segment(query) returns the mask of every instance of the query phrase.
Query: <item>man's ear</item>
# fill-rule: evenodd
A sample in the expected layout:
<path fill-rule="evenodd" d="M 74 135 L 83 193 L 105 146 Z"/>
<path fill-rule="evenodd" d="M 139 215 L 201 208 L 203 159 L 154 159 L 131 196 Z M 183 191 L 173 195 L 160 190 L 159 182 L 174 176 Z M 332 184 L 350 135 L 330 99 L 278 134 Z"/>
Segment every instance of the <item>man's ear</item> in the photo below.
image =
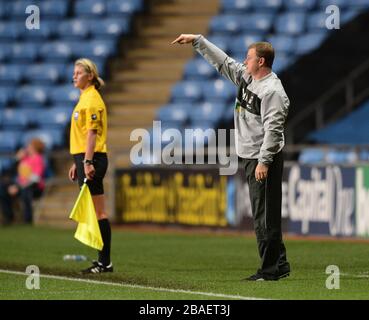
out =
<path fill-rule="evenodd" d="M 259 66 L 261 67 L 265 65 L 265 58 L 264 57 L 260 57 L 259 60 Z"/>

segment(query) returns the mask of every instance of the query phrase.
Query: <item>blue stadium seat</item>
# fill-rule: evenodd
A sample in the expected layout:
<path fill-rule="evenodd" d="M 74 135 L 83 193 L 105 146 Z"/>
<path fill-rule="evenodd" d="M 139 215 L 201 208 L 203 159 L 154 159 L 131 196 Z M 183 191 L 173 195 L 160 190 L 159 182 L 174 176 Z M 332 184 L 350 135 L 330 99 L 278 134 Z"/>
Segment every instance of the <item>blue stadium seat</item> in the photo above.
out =
<path fill-rule="evenodd" d="M 199 101 L 202 97 L 201 83 L 197 81 L 181 81 L 174 85 L 171 92 L 171 96 L 173 101 L 182 102 L 186 102 L 190 103 Z"/>
<path fill-rule="evenodd" d="M 115 54 L 117 49 L 117 39 L 111 39 L 109 40 L 95 40 L 80 42 L 79 45 L 74 45 L 70 43 L 72 50 L 74 58 L 86 57 L 94 60 L 97 58 L 107 58 Z"/>
<path fill-rule="evenodd" d="M 72 84 L 68 84 L 66 85 L 56 86 L 50 89 L 50 101 L 54 104 L 58 104 L 67 103 L 69 107 L 72 103 L 77 103 L 80 94 L 78 89 L 74 88 Z"/>
<path fill-rule="evenodd" d="M 225 15 L 221 15 L 215 16 L 211 19 L 210 24 L 210 28 L 213 33 L 222 34 L 236 34 L 240 32 L 240 20 L 238 19 L 239 15 L 232 15 L 229 14 Z"/>
<path fill-rule="evenodd" d="M 144 6 L 144 4 L 142 0 L 107 0 L 107 13 L 109 16 L 124 15 L 129 15 L 139 11 L 143 10 Z"/>
<path fill-rule="evenodd" d="M 255 10 L 259 12 L 277 12 L 281 9 L 283 2 L 282 0 L 252 0 L 252 3 Z"/>
<path fill-rule="evenodd" d="M 215 142 L 216 140 L 216 131 L 211 129 L 215 129 L 214 124 L 213 122 L 200 121 L 194 123 L 189 126 L 189 129 L 193 129 L 192 141 L 193 143 L 193 150 L 195 150 L 196 146 L 201 146 L 203 140 L 205 146 L 209 145 L 211 142 Z M 186 136 L 186 143 L 188 143 L 188 136 Z"/>
<path fill-rule="evenodd" d="M 343 151 L 339 150 L 329 150 L 326 155 L 325 159 L 327 163 L 336 164 L 343 164 L 356 163 L 358 159 L 358 155 L 354 151 L 350 150 Z"/>
<path fill-rule="evenodd" d="M 6 130 L 19 130 L 21 131 L 26 129 L 29 123 L 27 117 L 24 112 L 21 111 L 23 110 L 15 109 L 7 109 L 3 111 L 3 123 L 2 127 Z"/>
<path fill-rule="evenodd" d="M 7 153 L 13 152 L 17 150 L 20 144 L 20 137 L 21 135 L 19 131 L 10 131 L 2 130 L 4 131 L 0 131 L 0 152 Z"/>
<path fill-rule="evenodd" d="M 62 122 L 66 114 L 68 119 L 67 122 L 70 122 L 70 119 L 75 103 L 71 102 L 71 103 L 56 104 L 51 106 L 50 108 L 41 109 L 39 108 L 22 108 L 21 112 L 22 111 L 25 115 L 27 119 L 29 126 L 33 128 L 40 127 L 44 126 L 40 123 L 50 124 L 50 126 L 46 125 L 44 127 L 53 128 L 59 128 L 63 127 Z M 51 110 L 57 110 L 56 114 L 59 114 L 59 116 L 55 115 L 49 116 L 52 118 L 57 118 L 55 119 L 40 119 L 50 115 L 48 112 Z M 59 110 L 65 114 L 60 116 Z"/>
<path fill-rule="evenodd" d="M 323 128 L 308 134 L 307 138 L 311 139 L 311 140 L 323 143 L 350 144 L 369 144 L 369 135 L 366 133 L 369 132 L 369 124 L 367 120 L 369 117 L 369 101 L 367 101 L 357 109 L 341 119 L 334 123 L 330 124 Z"/>
<path fill-rule="evenodd" d="M 60 23 L 58 27 L 58 34 L 60 38 L 64 40 L 71 39 L 82 39 L 80 40 L 86 39 L 89 35 L 89 26 L 87 22 L 79 18 L 65 20 L 61 22 Z"/>
<path fill-rule="evenodd" d="M 65 71 L 65 64 L 45 63 L 43 64 L 35 64 L 27 67 L 24 73 L 25 78 L 28 82 L 32 82 L 33 84 L 44 83 L 50 84 L 51 83 L 56 83 L 66 78 Z"/>
<path fill-rule="evenodd" d="M 274 72 L 278 74 L 279 73 L 283 71 L 295 62 L 295 56 L 289 53 L 278 52 L 277 50 L 272 68 Z"/>
<path fill-rule="evenodd" d="M 7 4 L 8 7 L 7 8 L 9 16 L 13 18 L 20 18 L 24 19 L 26 10 L 27 7 L 31 5 L 35 5 L 35 1 L 29 0 L 14 0 L 16 1 L 11 1 L 8 3 Z"/>
<path fill-rule="evenodd" d="M 32 130 L 28 131 L 24 134 L 23 135 L 21 139 L 22 145 L 27 145 L 27 144 L 30 140 L 34 138 L 38 138 L 42 140 L 44 143 L 46 147 L 46 149 L 51 150 L 63 146 L 65 138 L 64 135 L 64 131 L 61 129 L 39 129 L 35 130 Z"/>
<path fill-rule="evenodd" d="M 253 13 L 251 14 L 243 15 L 239 17 L 240 21 L 240 28 L 242 32 L 247 33 L 257 33 L 264 34 L 268 32 L 269 32 L 273 25 L 274 19 L 274 14 L 272 13 Z"/>
<path fill-rule="evenodd" d="M 54 107 L 49 109 L 41 111 L 40 115 L 36 120 L 36 124 L 39 128 L 44 129 L 65 129 L 66 127 L 70 122 L 70 120 L 72 112 L 70 108 L 69 108 Z"/>
<path fill-rule="evenodd" d="M 359 159 L 360 161 L 364 161 L 369 162 L 369 150 L 361 150 L 359 154 Z"/>
<path fill-rule="evenodd" d="M 23 107 L 33 107 L 37 108 L 37 107 L 41 108 L 42 107 L 47 103 L 48 99 L 48 92 L 51 89 L 45 86 L 39 86 L 25 85 L 27 86 L 18 87 L 16 93 L 16 102 Z"/>
<path fill-rule="evenodd" d="M 75 4 L 74 13 L 75 11 L 76 16 L 81 17 L 86 17 L 84 16 L 93 17 L 100 17 L 105 15 L 106 11 L 106 1 L 104 0 L 77 0 Z"/>
<path fill-rule="evenodd" d="M 317 148 L 308 148 L 301 151 L 301 152 L 298 159 L 298 162 L 302 164 L 314 164 L 321 163 L 325 161 L 325 154 L 324 150 Z"/>
<path fill-rule="evenodd" d="M 348 143 L 352 142 L 352 134 L 348 135 L 348 131 L 346 127 L 347 132 L 345 132 L 345 136 L 343 138 L 341 133 L 342 129 L 343 128 L 339 126 L 335 126 L 331 125 L 323 128 L 312 133 L 308 134 L 308 138 L 316 142 L 323 143 Z"/>
<path fill-rule="evenodd" d="M 215 77 L 217 74 L 217 72 L 213 66 L 212 66 L 206 61 L 202 58 L 191 59 L 185 66 L 184 69 L 184 75 L 185 79 L 189 80 L 193 80 L 208 79 Z"/>
<path fill-rule="evenodd" d="M 23 28 L 23 29 L 20 35 L 24 39 L 41 42 L 44 41 L 51 39 L 56 33 L 59 23 L 59 22 L 60 21 L 49 18 L 42 18 L 40 21 L 40 28 L 38 29 L 29 29 Z"/>
<path fill-rule="evenodd" d="M 296 42 L 295 41 L 295 37 L 286 35 L 273 35 L 269 37 L 268 36 L 267 41 L 270 42 L 277 53 L 293 53 L 295 49 Z"/>
<path fill-rule="evenodd" d="M 341 16 L 341 23 L 342 25 L 346 23 L 347 23 L 352 20 L 362 12 L 358 9 L 353 9 L 351 10 L 346 10 Z"/>
<path fill-rule="evenodd" d="M 241 13 L 249 11 L 252 7 L 252 1 L 250 0 L 222 0 L 221 4 L 221 8 L 223 12 L 230 13 Z"/>
<path fill-rule="evenodd" d="M 94 21 L 89 20 L 90 30 L 91 36 L 94 38 L 107 39 L 121 36 L 121 35 L 129 33 L 130 29 L 130 17 L 122 17 L 118 19 L 116 18 L 109 18 L 103 19 L 99 18 L 98 21 L 94 20 Z"/>
<path fill-rule="evenodd" d="M 14 94 L 15 90 L 15 87 L 7 85 L 4 85 L 0 86 L 0 109 L 1 109 L 5 107 L 13 101 Z"/>
<path fill-rule="evenodd" d="M 24 30 L 26 30 L 24 23 L 25 22 L 7 21 L 0 22 L 0 41 L 5 40 L 9 40 L 13 41 L 19 39 Z"/>
<path fill-rule="evenodd" d="M 38 56 L 38 44 L 36 43 L 28 42 L 20 43 L 22 42 L 17 42 L 12 45 L 12 53 L 11 60 L 14 62 L 32 62 L 36 60 Z"/>
<path fill-rule="evenodd" d="M 224 108 L 223 112 L 222 117 L 223 122 L 228 123 L 233 121 L 234 117 L 234 104 L 232 103 L 227 103 Z"/>
<path fill-rule="evenodd" d="M 356 144 L 365 143 L 365 144 L 369 143 L 369 140 L 366 134 L 363 140 L 363 135 L 358 128 L 360 126 L 352 124 L 339 122 L 338 123 L 332 124 L 328 126 L 309 134 L 308 138 L 314 141 L 322 143 L 347 144 Z"/>
<path fill-rule="evenodd" d="M 215 127 L 220 121 L 224 112 L 225 106 L 226 105 L 218 102 L 208 102 L 208 101 L 203 103 L 194 105 L 191 110 L 192 111 L 188 114 L 190 119 L 192 125 L 193 124 L 201 122 L 207 122 L 212 124 L 212 127 Z"/>
<path fill-rule="evenodd" d="M 3 62 L 11 58 L 12 54 L 12 43 L 10 42 L 1 42 L 0 49 L 0 62 Z"/>
<path fill-rule="evenodd" d="M 72 56 L 72 51 L 70 46 L 68 42 L 64 41 L 53 41 L 55 42 L 51 42 L 43 44 L 40 51 L 40 54 L 43 59 L 50 62 L 65 62 L 70 60 Z"/>
<path fill-rule="evenodd" d="M 177 121 L 169 121 L 165 122 L 161 122 L 161 131 L 162 132 L 161 139 L 161 144 L 162 148 L 170 143 L 173 143 L 175 139 L 178 145 L 181 141 L 183 145 L 185 135 L 184 132 L 185 129 L 181 123 Z M 155 141 L 154 140 L 153 130 L 152 129 L 148 132 L 150 132 L 151 141 L 150 142 L 151 146 L 153 146 Z"/>
<path fill-rule="evenodd" d="M 219 48 L 225 52 L 229 51 L 230 46 L 229 43 L 229 36 L 226 36 L 212 35 L 206 38 L 214 44 Z"/>
<path fill-rule="evenodd" d="M 275 22 L 275 28 L 278 33 L 296 35 L 303 33 L 305 30 L 305 24 L 306 16 L 304 13 L 298 12 L 296 13 L 288 13 L 280 14 L 277 18 Z"/>
<path fill-rule="evenodd" d="M 6 157 L 2 156 L 1 158 L 0 156 L 0 174 L 1 174 L 9 170 L 14 166 L 15 162 L 14 158 L 12 157 Z"/>
<path fill-rule="evenodd" d="M 24 65 L 11 64 L 3 65 L 0 64 L 0 83 L 9 84 L 14 84 L 14 85 L 19 83 L 22 81 L 24 69 Z"/>
<path fill-rule="evenodd" d="M 243 56 L 243 61 L 246 56 L 246 54 L 248 50 L 248 48 L 252 43 L 261 41 L 263 40 L 263 36 L 259 34 L 244 34 L 246 35 L 236 36 L 232 38 L 231 54 L 238 57 Z"/>
<path fill-rule="evenodd" d="M 23 108 L 20 104 L 15 110 L 20 110 L 25 116 L 27 118 L 28 126 L 32 128 L 36 126 L 38 121 L 39 117 L 44 109 L 41 108 L 25 106 Z"/>
<path fill-rule="evenodd" d="M 288 10 L 293 11 L 309 11 L 315 8 L 317 4 L 317 0 L 284 0 L 285 2 L 285 6 Z"/>
<path fill-rule="evenodd" d="M 162 138 L 160 140 L 162 148 L 174 140 L 173 135 L 179 133 L 176 131 L 179 131 L 181 136 L 179 137 L 183 144 L 184 132 L 184 128 L 179 121 L 165 121 L 167 122 L 162 122 L 160 123 L 161 131 L 161 137 L 157 136 L 156 135 L 156 139 Z M 145 140 L 143 143 L 149 145 L 153 148 L 154 142 L 154 135 L 153 128 L 149 130 L 150 141 Z M 172 132 L 175 131 L 176 133 Z"/>
<path fill-rule="evenodd" d="M 335 5 L 337 6 L 342 10 L 346 9 L 349 4 L 347 0 L 319 0 L 318 3 L 320 7 L 325 9 L 326 8 L 330 5 Z"/>
<path fill-rule="evenodd" d="M 326 27 L 326 20 L 328 16 L 327 15 L 325 12 L 326 11 L 318 11 L 320 12 L 315 12 L 310 14 L 307 18 L 307 27 L 309 31 L 323 31 L 327 30 L 328 31 Z"/>
<path fill-rule="evenodd" d="M 369 0 L 347 0 L 348 4 L 349 7 L 353 9 L 365 9 L 369 8 Z"/>
<path fill-rule="evenodd" d="M 8 10 L 7 11 L 7 6 L 3 4 L 4 5 L 0 5 L 0 17 L 1 19 L 7 16 Z"/>
<path fill-rule="evenodd" d="M 45 1 L 41 1 L 38 3 L 42 17 L 50 17 L 61 18 L 66 17 L 68 13 L 69 1 L 70 0 L 59 1 L 61 0 L 43 0 Z"/>
<path fill-rule="evenodd" d="M 211 80 L 203 82 L 202 86 L 203 96 L 205 101 L 210 102 L 225 103 L 225 102 L 233 100 L 236 94 L 236 87 L 228 80 L 221 78 L 216 80 Z"/>
<path fill-rule="evenodd" d="M 68 84 L 68 82 L 72 85 L 74 70 L 74 62 L 75 61 L 71 62 L 66 65 L 66 69 L 65 73 L 67 81 Z M 100 71 L 99 68 L 98 70 Z"/>
<path fill-rule="evenodd" d="M 323 31 L 324 32 L 318 32 L 306 34 L 301 36 L 297 38 L 296 44 L 296 48 L 295 53 L 299 55 L 307 54 L 308 53 L 318 48 L 324 40 L 327 34 L 327 33 Z"/>
<path fill-rule="evenodd" d="M 178 125 L 184 125 L 188 119 L 189 113 L 191 109 L 191 105 L 189 104 L 169 104 L 161 107 L 158 111 L 156 117 L 156 119 L 164 122 L 168 122 L 172 121 L 174 122 L 178 122 Z"/>
<path fill-rule="evenodd" d="M 181 135 L 184 131 L 184 126 L 185 126 L 182 122 L 178 121 L 161 121 L 161 125 L 162 131 L 163 132 L 167 129 L 176 129 L 180 131 L 181 133 Z M 162 140 L 165 142 L 170 142 L 169 140 L 165 139 Z M 152 131 L 151 129 L 150 133 Z M 164 136 L 163 134 L 162 136 Z"/>

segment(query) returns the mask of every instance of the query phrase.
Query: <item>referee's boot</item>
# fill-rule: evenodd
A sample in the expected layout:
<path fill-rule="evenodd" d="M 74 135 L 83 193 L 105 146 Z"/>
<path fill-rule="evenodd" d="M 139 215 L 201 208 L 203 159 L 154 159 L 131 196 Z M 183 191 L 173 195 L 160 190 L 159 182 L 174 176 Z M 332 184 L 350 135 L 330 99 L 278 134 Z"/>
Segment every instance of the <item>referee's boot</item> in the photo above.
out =
<path fill-rule="evenodd" d="M 92 266 L 88 268 L 81 271 L 82 274 L 95 274 L 100 273 L 113 272 L 113 266 L 111 262 L 109 265 L 105 266 L 100 262 L 94 260 Z"/>

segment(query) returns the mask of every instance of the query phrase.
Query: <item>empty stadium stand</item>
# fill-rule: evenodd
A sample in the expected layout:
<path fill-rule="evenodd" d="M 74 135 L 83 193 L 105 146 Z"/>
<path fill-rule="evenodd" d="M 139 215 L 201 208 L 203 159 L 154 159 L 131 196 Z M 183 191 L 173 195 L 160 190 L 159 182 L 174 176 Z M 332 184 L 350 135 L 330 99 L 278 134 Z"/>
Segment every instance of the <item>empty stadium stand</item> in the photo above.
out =
<path fill-rule="evenodd" d="M 224 79 L 189 47 L 170 46 L 170 42 L 180 33 L 203 34 L 234 58 L 243 62 L 248 45 L 256 41 L 270 41 L 277 51 L 273 70 L 279 74 L 291 99 L 291 121 L 318 96 L 322 94 L 357 64 L 359 54 L 366 56 L 365 43 L 352 53 L 353 59 L 341 66 L 340 62 L 347 58 L 342 51 L 355 47 L 345 30 L 346 26 L 358 29 L 357 24 L 351 24 L 355 20 L 368 20 L 363 15 L 369 6 L 368 0 L 160 0 L 16 0 L 12 1 L 0 0 L 0 172 L 12 166 L 14 152 L 31 137 L 38 136 L 44 140 L 55 165 L 54 177 L 48 186 L 47 195 L 36 210 L 41 223 L 56 224 L 66 220 L 67 213 L 75 200 L 76 186 L 67 181 L 66 172 L 71 160 L 68 154 L 68 125 L 72 109 L 79 95 L 70 83 L 75 59 L 84 56 L 94 60 L 107 84 L 103 92 L 109 114 L 109 130 L 108 141 L 111 158 L 110 173 L 117 166 L 129 165 L 130 133 L 137 128 L 150 128 L 154 119 L 161 120 L 163 128 L 176 128 L 182 132 L 185 128 L 202 129 L 232 126 L 233 102 L 236 88 Z M 318 142 L 336 142 L 343 128 L 348 131 L 350 119 L 331 126 L 306 135 L 317 128 L 301 125 L 293 133 L 298 143 L 307 137 Z M 311 149 L 301 154 L 301 162 L 338 161 L 354 161 L 355 157 L 349 152 L 344 155 Z M 331 4 L 339 5 L 341 13 L 341 31 L 328 30 L 325 25 L 326 17 L 325 8 Z M 25 26 L 25 9 L 29 4 L 38 5 L 42 14 L 40 29 L 28 30 Z M 318 65 L 327 65 L 330 80 L 317 74 Z M 352 129 L 355 139 L 367 143 L 365 137 Z M 360 152 L 360 159 L 369 159 L 368 152 Z M 335 58 L 320 53 L 335 52 Z M 362 130 L 368 130 L 361 122 Z M 319 76 L 319 84 L 314 80 Z M 353 140 L 340 140 L 349 143 Z M 110 197 L 108 207 L 112 206 Z"/>
<path fill-rule="evenodd" d="M 109 110 L 109 130 L 108 141 L 111 158 L 111 173 L 115 165 L 121 166 L 129 164 L 130 132 L 135 128 L 151 126 L 159 105 L 169 102 L 169 95 L 173 81 L 180 79 L 184 65 L 193 55 L 192 49 L 183 50 L 170 45 L 171 40 L 179 33 L 186 31 L 206 33 L 208 21 L 218 10 L 218 3 L 210 0 L 200 2 L 191 0 L 141 0 L 57 0 L 33 1 L 17 0 L 12 2 L 0 0 L 0 135 L 4 145 L 0 146 L 1 171 L 10 165 L 13 152 L 32 136 L 40 136 L 50 149 L 55 166 L 54 177 L 49 180 L 48 189 L 37 209 L 39 222 L 49 224 L 66 223 L 66 214 L 74 202 L 76 186 L 66 180 L 66 173 L 71 162 L 68 152 L 68 124 L 70 115 L 78 94 L 70 83 L 74 60 L 82 56 L 90 57 L 96 62 L 107 85 L 103 93 Z M 31 30 L 25 29 L 25 8 L 30 4 L 38 5 L 42 14 L 40 29 Z M 188 29 L 188 20 L 193 21 Z M 193 10 L 195 2 L 198 10 Z"/>
<path fill-rule="evenodd" d="M 257 41 L 270 41 L 276 49 L 276 56 L 273 71 L 282 75 L 282 82 L 284 73 L 289 73 L 292 83 L 294 74 L 288 71 L 303 58 L 318 50 L 323 43 L 335 33 L 326 27 L 327 14 L 325 11 L 326 7 L 331 4 L 339 6 L 341 17 L 341 28 L 368 7 L 369 2 L 365 1 L 357 2 L 302 0 L 277 0 L 273 1 L 265 0 L 256 1 L 250 0 L 221 0 L 219 13 L 210 19 L 208 38 L 232 57 L 241 62 L 244 60 L 247 49 L 250 44 Z M 214 69 L 206 63 L 203 58 L 196 56 L 185 65 L 182 79 L 173 86 L 170 99 L 172 107 L 176 107 L 176 102 L 183 104 L 189 103 L 196 107 L 212 100 L 219 102 L 224 113 L 220 119 L 226 119 L 231 122 L 233 110 L 234 87 L 228 82 L 223 82 Z M 297 89 L 293 92 L 288 91 L 290 83 L 286 83 L 286 89 L 292 99 L 291 114 L 297 113 L 293 98 L 297 91 L 303 91 Z M 217 121 L 209 122 L 204 118 L 204 122 L 215 128 L 222 124 Z M 190 128 L 192 124 L 190 120 L 186 125 Z M 160 120 L 160 112 L 156 117 Z M 169 108 L 165 104 L 162 108 Z M 197 124 L 202 120 L 196 120 Z"/>

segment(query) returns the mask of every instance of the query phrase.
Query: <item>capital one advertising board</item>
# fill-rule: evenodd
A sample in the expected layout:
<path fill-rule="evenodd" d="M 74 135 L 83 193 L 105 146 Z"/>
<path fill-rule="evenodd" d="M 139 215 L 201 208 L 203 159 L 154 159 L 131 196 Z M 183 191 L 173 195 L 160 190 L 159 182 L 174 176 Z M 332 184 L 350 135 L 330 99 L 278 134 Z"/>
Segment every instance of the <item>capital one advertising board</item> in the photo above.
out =
<path fill-rule="evenodd" d="M 355 174 L 356 168 L 352 167 L 326 166 L 328 167 L 312 167 L 295 165 L 285 169 L 283 186 L 284 194 L 283 209 L 286 210 L 289 218 L 289 232 L 301 234 L 323 234 L 337 236 L 351 236 L 356 234 L 355 225 Z"/>

